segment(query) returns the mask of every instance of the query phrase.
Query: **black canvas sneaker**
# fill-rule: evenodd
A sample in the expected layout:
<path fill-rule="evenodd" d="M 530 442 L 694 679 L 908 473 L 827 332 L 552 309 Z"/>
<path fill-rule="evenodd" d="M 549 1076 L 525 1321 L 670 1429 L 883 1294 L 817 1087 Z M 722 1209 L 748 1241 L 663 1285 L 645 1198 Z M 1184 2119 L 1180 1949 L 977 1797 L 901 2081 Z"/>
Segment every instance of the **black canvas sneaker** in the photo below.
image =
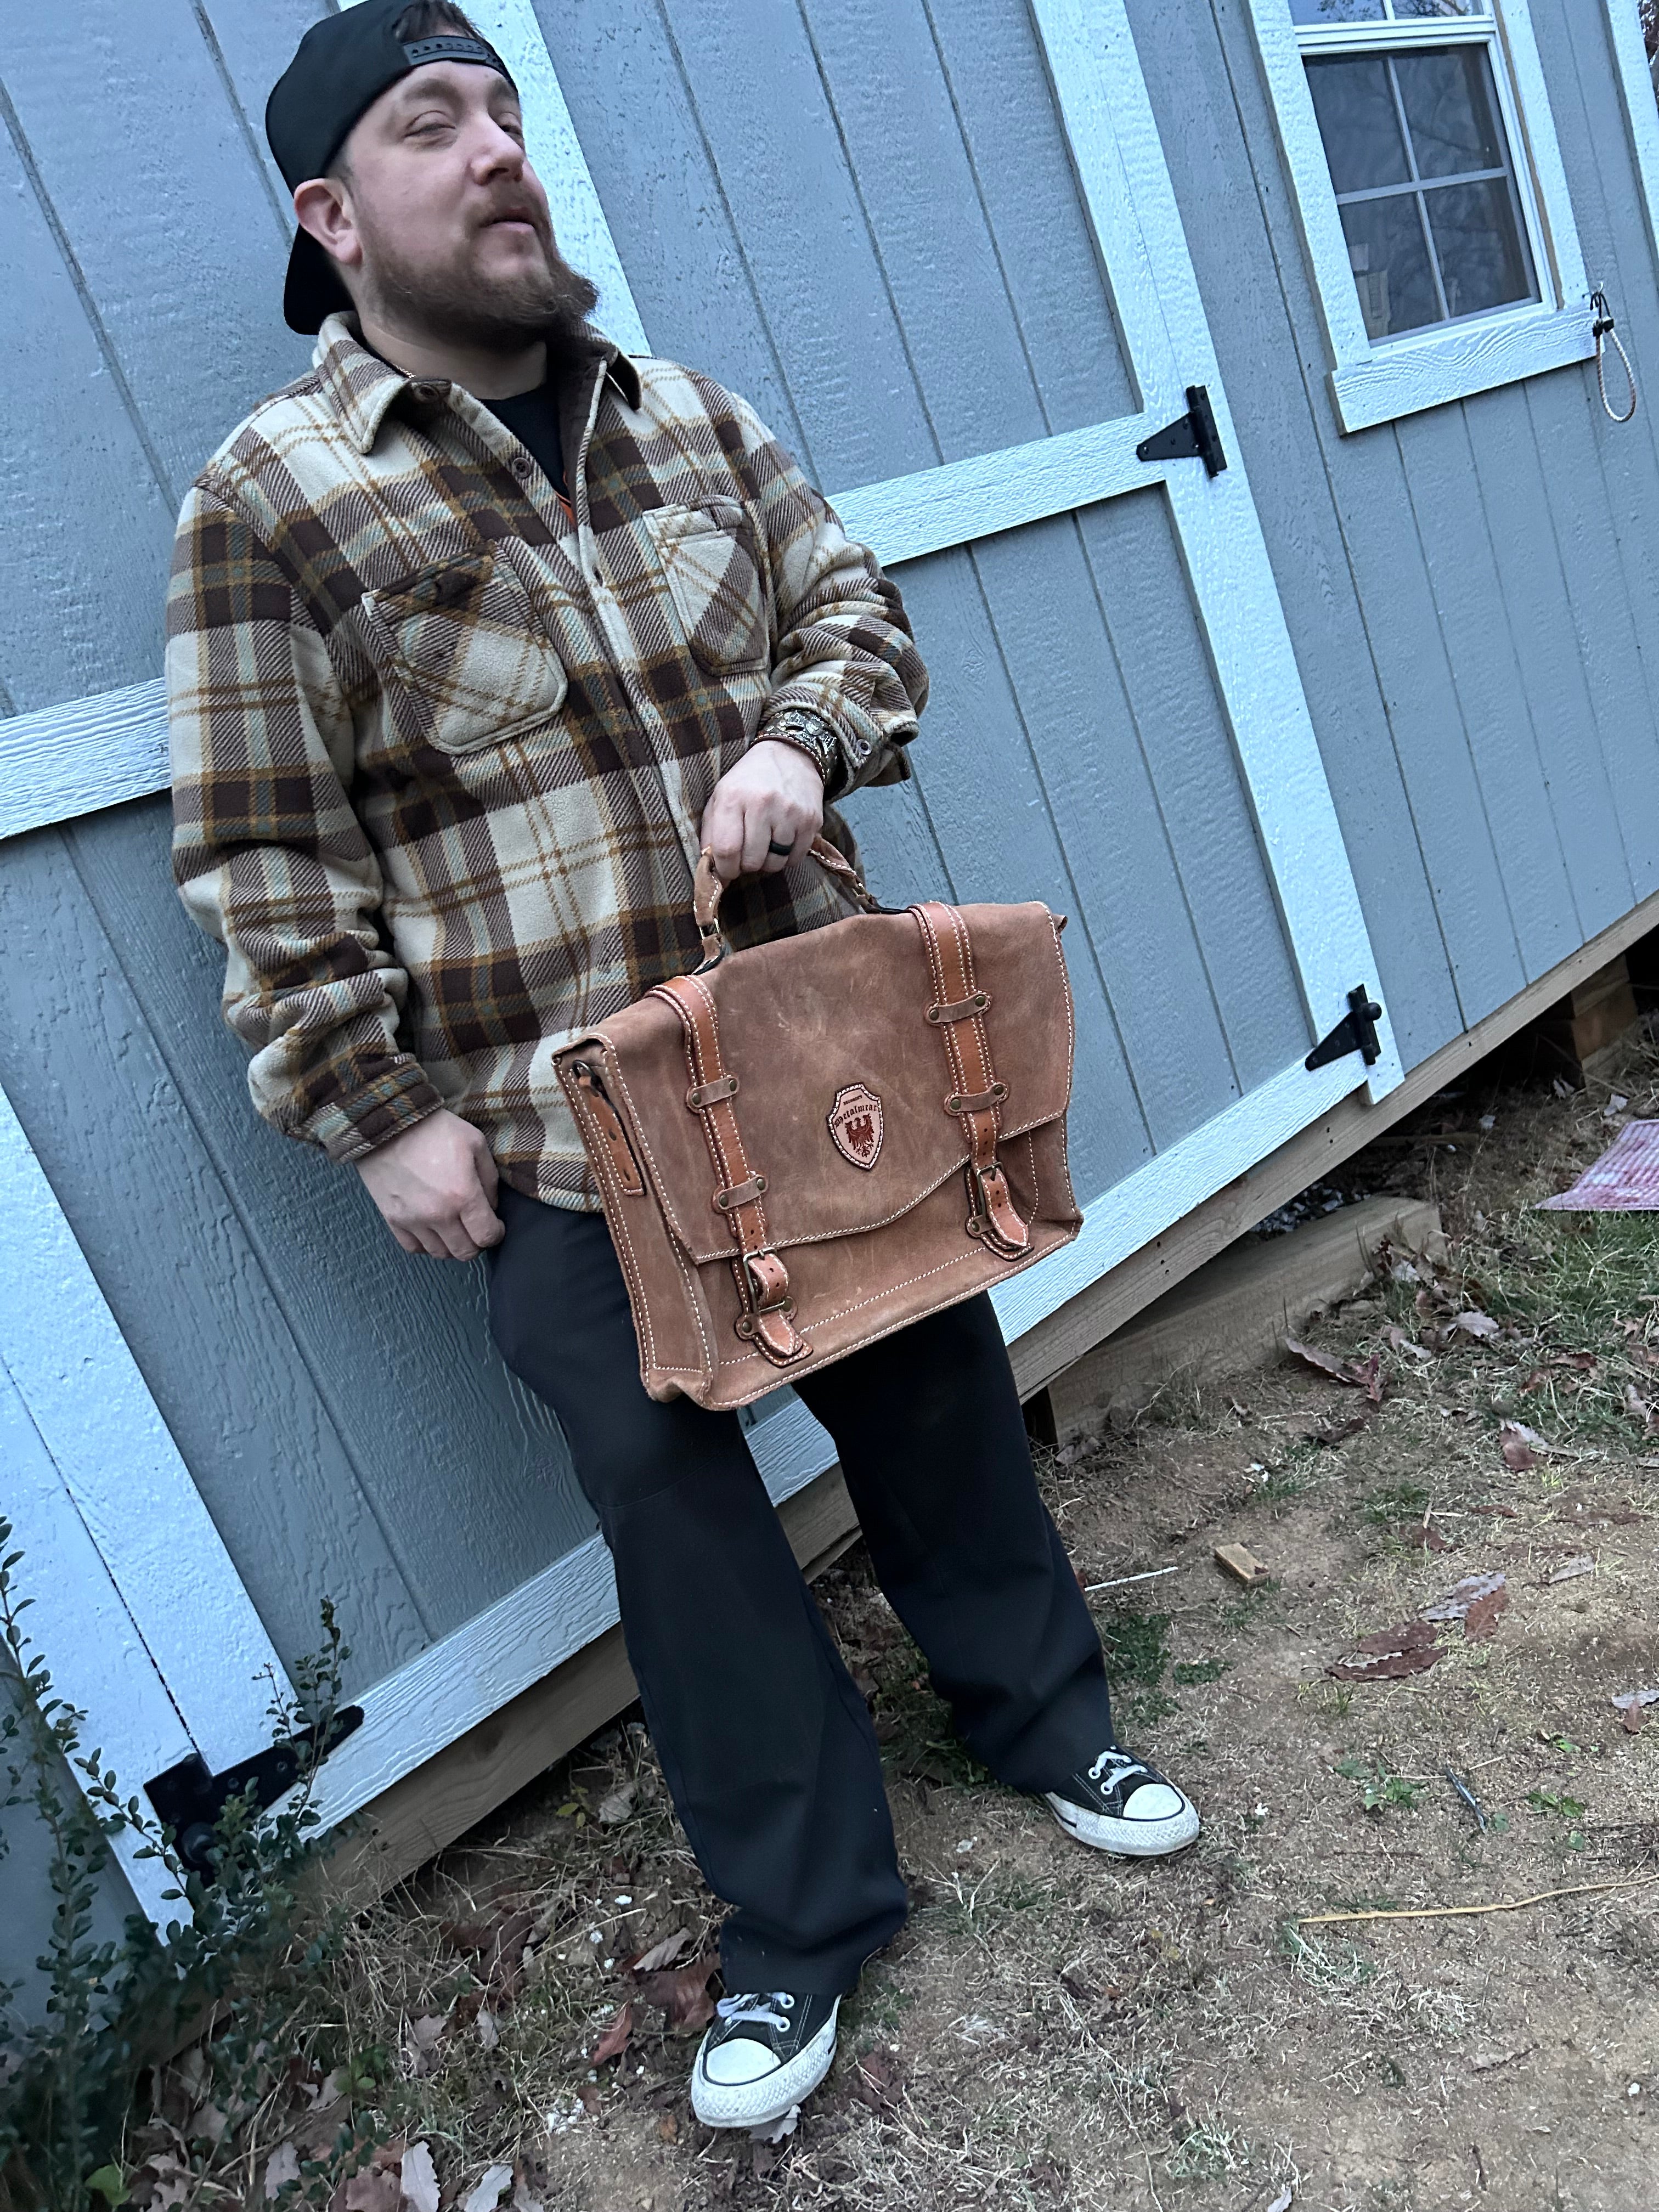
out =
<path fill-rule="evenodd" d="M 731 1995 L 718 2001 L 716 2020 L 705 2034 L 692 2071 L 691 2101 L 696 2117 L 708 2127 L 759 2126 L 781 2118 L 816 2089 L 830 2069 L 835 2053 L 839 1997 L 775 1992 Z"/>
<path fill-rule="evenodd" d="M 1149 1765 L 1116 1747 L 1103 1750 L 1089 1767 L 1073 1775 L 1061 1791 L 1044 1794 L 1059 1824 L 1069 1835 L 1094 1848 L 1125 1856 L 1158 1856 L 1182 1849 L 1195 1838 L 1200 1827 L 1197 1810 L 1183 1793 Z"/>

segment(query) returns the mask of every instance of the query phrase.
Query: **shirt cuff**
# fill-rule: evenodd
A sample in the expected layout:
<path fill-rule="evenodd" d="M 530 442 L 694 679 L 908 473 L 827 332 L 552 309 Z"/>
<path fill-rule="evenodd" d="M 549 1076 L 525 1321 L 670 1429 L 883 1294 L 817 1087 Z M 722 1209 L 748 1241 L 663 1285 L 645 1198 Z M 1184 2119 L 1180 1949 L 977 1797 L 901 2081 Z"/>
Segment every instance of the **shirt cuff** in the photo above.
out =
<path fill-rule="evenodd" d="M 419 1063 L 406 1060 L 343 1097 L 332 1100 L 312 1116 L 302 1133 L 337 1163 L 352 1163 L 380 1148 L 443 1108 L 444 1100 Z"/>

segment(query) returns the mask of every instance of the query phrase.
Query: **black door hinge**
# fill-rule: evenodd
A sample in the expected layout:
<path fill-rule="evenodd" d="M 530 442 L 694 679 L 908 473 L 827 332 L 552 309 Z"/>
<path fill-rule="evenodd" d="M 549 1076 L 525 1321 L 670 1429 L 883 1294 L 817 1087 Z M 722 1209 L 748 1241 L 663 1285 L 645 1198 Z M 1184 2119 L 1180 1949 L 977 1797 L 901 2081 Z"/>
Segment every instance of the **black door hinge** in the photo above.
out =
<path fill-rule="evenodd" d="M 198 1753 L 193 1753 L 146 1784 L 145 1792 L 159 1820 L 173 1832 L 178 1856 L 189 1869 L 210 1877 L 216 1823 L 231 1797 L 250 1793 L 261 1810 L 273 1805 L 299 1778 L 302 1753 L 310 1748 L 313 1732 L 306 1729 L 216 1775 Z M 336 1712 L 329 1730 L 325 1756 L 355 1731 L 364 1718 L 361 1707 L 350 1706 Z"/>
<path fill-rule="evenodd" d="M 1206 386 L 1187 386 L 1188 411 L 1139 443 L 1135 449 L 1138 459 L 1149 461 L 1194 457 L 1200 458 L 1211 478 L 1225 470 L 1227 464 Z"/>
<path fill-rule="evenodd" d="M 1381 1047 L 1375 1024 L 1382 1016 L 1383 1008 L 1370 998 L 1367 987 L 1358 987 L 1346 994 L 1350 1011 L 1306 1057 L 1304 1066 L 1311 1072 L 1358 1050 L 1366 1066 L 1373 1065 L 1381 1056 Z"/>

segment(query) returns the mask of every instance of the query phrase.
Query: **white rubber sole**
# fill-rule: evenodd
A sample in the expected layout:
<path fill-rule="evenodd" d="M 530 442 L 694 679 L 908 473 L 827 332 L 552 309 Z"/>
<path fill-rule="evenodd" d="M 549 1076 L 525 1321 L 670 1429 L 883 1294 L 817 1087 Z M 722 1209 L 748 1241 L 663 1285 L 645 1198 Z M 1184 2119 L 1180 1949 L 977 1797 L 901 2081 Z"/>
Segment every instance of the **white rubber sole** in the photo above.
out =
<path fill-rule="evenodd" d="M 837 2009 L 814 2038 L 790 2063 L 754 2081 L 736 2085 L 710 2081 L 702 2071 L 704 2046 L 700 2046 L 691 2079 L 691 2106 L 698 2121 L 708 2127 L 757 2127 L 781 2119 L 818 2087 L 831 2067 L 836 2049 Z"/>
<path fill-rule="evenodd" d="M 1201 1825 L 1196 1808 L 1183 1796 L 1182 1810 L 1158 1820 L 1116 1820 L 1089 1812 L 1052 1793 L 1045 1793 L 1045 1798 L 1060 1827 L 1073 1838 L 1091 1848 L 1123 1857 L 1145 1858 L 1168 1856 L 1189 1845 L 1200 1833 Z"/>

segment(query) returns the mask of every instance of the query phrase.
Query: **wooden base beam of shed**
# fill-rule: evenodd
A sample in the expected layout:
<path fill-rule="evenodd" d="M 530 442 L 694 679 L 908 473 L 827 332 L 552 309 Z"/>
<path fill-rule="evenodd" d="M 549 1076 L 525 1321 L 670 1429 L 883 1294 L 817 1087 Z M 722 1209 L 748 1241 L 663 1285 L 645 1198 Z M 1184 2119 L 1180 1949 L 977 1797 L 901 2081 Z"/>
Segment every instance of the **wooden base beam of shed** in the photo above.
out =
<path fill-rule="evenodd" d="M 1419 1066 L 1376 1105 L 1354 1094 L 1203 1203 L 1016 1341 L 1011 1353 L 1021 1397 L 1029 1401 L 1093 1348 L 1290 1200 L 1406 1116 L 1659 927 L 1657 893 Z M 618 1629 L 613 1628 L 381 1795 L 348 1824 L 327 1866 L 330 1887 L 365 1901 L 410 1874 L 626 1708 L 637 1693 Z M 780 1513 L 797 1558 L 810 1577 L 847 1550 L 858 1527 L 839 1468 L 830 1468 L 784 1503 Z M 1036 1409 L 1031 1424 L 1042 1433 L 1046 1414 Z"/>

